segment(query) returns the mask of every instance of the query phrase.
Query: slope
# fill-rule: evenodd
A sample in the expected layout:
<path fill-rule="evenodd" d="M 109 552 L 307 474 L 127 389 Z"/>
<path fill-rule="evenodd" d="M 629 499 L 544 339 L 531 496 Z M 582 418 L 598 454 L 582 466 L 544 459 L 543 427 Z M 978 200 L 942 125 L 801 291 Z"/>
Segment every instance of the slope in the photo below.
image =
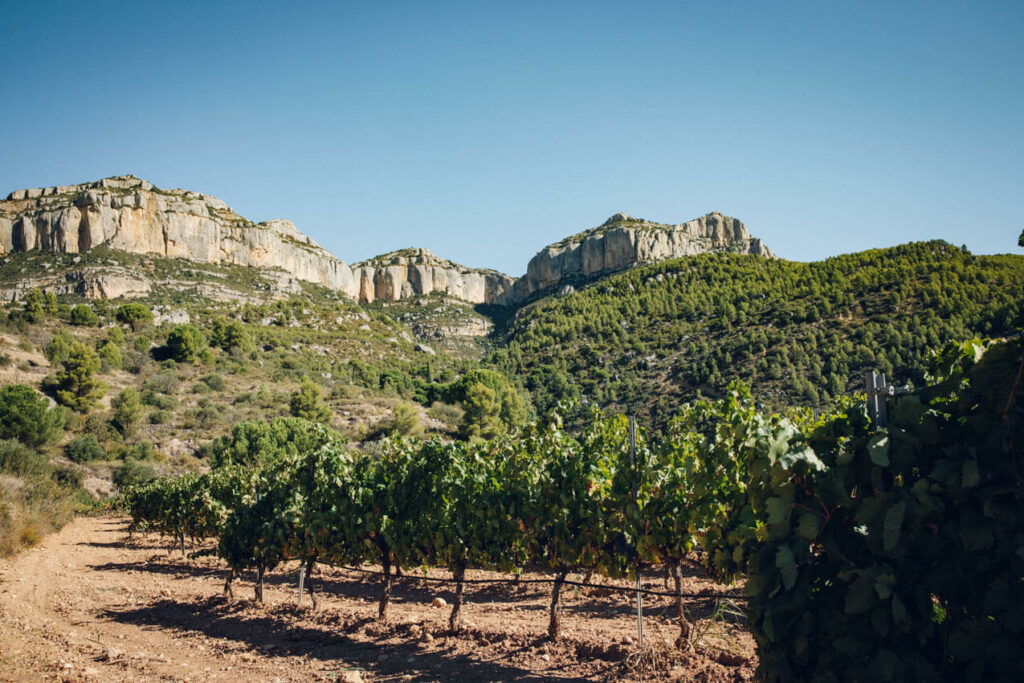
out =
<path fill-rule="evenodd" d="M 759 399 L 770 406 L 829 404 L 834 396 L 861 389 L 863 373 L 874 368 L 900 381 L 921 382 L 929 352 L 948 340 L 1007 334 L 1020 325 L 1024 294 L 1024 256 L 976 256 L 939 240 L 840 256 L 815 263 L 800 263 L 734 254 L 707 254 L 655 264 L 603 280 L 572 295 L 542 300 L 523 309 L 503 333 L 504 347 L 491 354 L 488 362 L 523 381 L 539 411 L 552 408 L 559 400 L 585 399 L 606 407 L 650 416 L 655 425 L 662 424 L 679 401 L 701 395 L 718 395 L 734 378 L 749 382 Z"/>

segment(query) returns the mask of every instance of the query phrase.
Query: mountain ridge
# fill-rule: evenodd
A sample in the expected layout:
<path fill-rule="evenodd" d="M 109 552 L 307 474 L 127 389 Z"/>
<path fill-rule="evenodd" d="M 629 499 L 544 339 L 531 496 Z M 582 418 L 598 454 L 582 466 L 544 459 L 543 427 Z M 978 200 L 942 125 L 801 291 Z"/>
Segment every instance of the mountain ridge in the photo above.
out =
<path fill-rule="evenodd" d="M 428 248 L 415 247 L 389 252 L 349 265 L 282 218 L 253 223 L 214 196 L 183 189 L 164 190 L 131 174 L 81 184 L 16 190 L 0 203 L 0 256 L 32 250 L 81 254 L 101 244 L 124 252 L 190 260 L 199 263 L 236 265 L 283 271 L 286 275 L 336 291 L 363 303 L 398 300 L 435 293 L 449 295 L 471 303 L 514 307 L 559 288 L 566 289 L 623 270 L 677 257 L 717 251 L 755 254 L 774 259 L 774 254 L 737 219 L 715 212 L 681 224 L 661 224 L 618 213 L 597 227 L 576 233 L 543 248 L 531 259 L 523 276 L 517 279 L 492 269 L 468 267 L 434 255 Z M 102 278 L 78 289 L 86 297 L 143 296 L 149 291 L 144 281 L 120 274 L 117 281 Z"/>

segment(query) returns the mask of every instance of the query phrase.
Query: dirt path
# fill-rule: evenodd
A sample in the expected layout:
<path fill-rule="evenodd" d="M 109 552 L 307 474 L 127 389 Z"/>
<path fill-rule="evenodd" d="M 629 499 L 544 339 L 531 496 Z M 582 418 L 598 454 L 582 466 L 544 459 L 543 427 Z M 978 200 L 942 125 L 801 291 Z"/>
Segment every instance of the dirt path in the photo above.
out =
<path fill-rule="evenodd" d="M 396 583 L 389 626 L 376 624 L 376 581 L 346 570 L 323 569 L 313 577 L 321 598 L 317 610 L 295 604 L 295 569 L 291 564 L 269 575 L 265 605 L 251 603 L 251 582 L 236 581 L 234 602 L 222 598 L 225 570 L 216 558 L 186 559 L 168 552 L 168 543 L 153 536 L 126 543 L 124 517 L 80 518 L 30 551 L 0 564 L 0 680 L 130 681 L 362 681 L 570 681 L 630 679 L 618 667 L 631 650 L 628 638 L 635 635 L 635 616 L 628 595 L 588 595 L 568 591 L 563 619 L 564 636 L 556 644 L 540 637 L 546 631 L 548 586 L 468 586 L 464 633 L 452 637 L 446 632 L 448 608 L 431 608 L 433 597 L 452 598 L 450 587 L 404 579 Z M 751 637 L 737 627 L 719 626 L 696 653 L 677 655 L 653 679 L 729 681 L 752 679 L 755 664 Z M 647 601 L 646 638 L 668 652 L 676 631 L 667 599 L 654 598 Z M 686 590 L 722 590 L 702 578 L 689 577 Z M 489 576 L 483 572 L 467 572 L 467 578 Z M 646 585 L 662 589 L 660 578 Z"/>

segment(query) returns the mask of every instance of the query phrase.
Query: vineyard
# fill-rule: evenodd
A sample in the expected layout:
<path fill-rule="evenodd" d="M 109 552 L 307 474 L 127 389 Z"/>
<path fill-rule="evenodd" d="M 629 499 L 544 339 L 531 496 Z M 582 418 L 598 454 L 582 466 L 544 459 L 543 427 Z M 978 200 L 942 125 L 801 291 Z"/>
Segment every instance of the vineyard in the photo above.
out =
<path fill-rule="evenodd" d="M 1024 445 L 1024 400 L 1021 396 L 1022 343 L 1015 340 L 958 344 L 935 356 L 928 386 L 891 401 L 889 426 L 875 430 L 861 400 L 846 399 L 830 414 L 762 415 L 745 387 L 733 383 L 724 399 L 684 404 L 657 441 L 639 429 L 632 449 L 628 420 L 594 412 L 578 435 L 564 429 L 557 417 L 495 440 L 471 444 L 395 439 L 377 456 L 352 450 L 331 430 L 298 420 L 278 419 L 262 432 L 241 424 L 218 452 L 212 472 L 158 480 L 130 490 L 123 499 L 136 528 L 172 535 L 185 554 L 187 540 L 217 539 L 215 552 L 227 564 L 226 592 L 245 571 L 255 576 L 255 599 L 262 600 L 264 575 L 285 561 L 300 561 L 300 585 L 316 600 L 310 573 L 315 564 L 355 567 L 372 562 L 382 567 L 377 615 L 387 621 L 393 575 L 421 567 L 448 568 L 456 587 L 448 627 L 460 630 L 466 568 L 480 568 L 514 575 L 528 568 L 552 573 L 548 636 L 558 638 L 562 626 L 560 596 L 570 572 L 622 578 L 654 565 L 666 565 L 675 577 L 680 646 L 690 644 L 693 630 L 680 584 L 683 563 L 700 562 L 723 584 L 745 578 L 746 610 L 765 680 L 1013 680 L 1024 674 L 1024 494 L 1018 452 Z M 284 447 L 293 433 L 303 434 L 301 448 Z"/>

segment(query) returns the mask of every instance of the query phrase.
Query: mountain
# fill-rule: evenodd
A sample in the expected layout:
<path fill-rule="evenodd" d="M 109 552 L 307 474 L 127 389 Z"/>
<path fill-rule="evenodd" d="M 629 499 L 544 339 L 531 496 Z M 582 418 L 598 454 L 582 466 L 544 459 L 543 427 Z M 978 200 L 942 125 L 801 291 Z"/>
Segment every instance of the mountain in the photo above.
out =
<path fill-rule="evenodd" d="M 85 252 L 102 245 L 110 249 L 135 254 L 184 259 L 198 263 L 232 265 L 282 271 L 287 276 L 337 291 L 365 303 L 377 299 L 394 300 L 436 292 L 452 295 L 474 303 L 490 303 L 512 284 L 512 279 L 494 271 L 471 269 L 436 257 L 425 250 L 408 250 L 382 256 L 350 267 L 284 220 L 254 223 L 236 213 L 218 198 L 185 190 L 163 190 L 129 174 L 86 184 L 14 191 L 0 205 L 0 255 L 33 250 L 75 254 Z M 92 297 L 144 296 L 152 287 L 143 275 L 121 271 L 76 278 L 72 292 Z"/>
<path fill-rule="evenodd" d="M 398 300 L 437 293 L 475 304 L 493 304 L 514 307 L 554 291 L 578 286 L 619 271 L 672 258 L 710 252 L 750 253 L 771 258 L 775 255 L 738 220 L 716 213 L 673 226 L 617 214 L 598 227 L 571 236 L 546 247 L 530 260 L 525 276 L 517 280 L 494 270 L 469 268 L 438 257 L 426 249 L 415 248 L 392 252 L 349 266 L 302 233 L 287 219 L 255 223 L 241 216 L 216 197 L 181 189 L 164 190 L 134 176 L 124 175 L 84 184 L 14 191 L 0 205 L 0 257 L 11 253 L 46 252 L 57 254 L 85 254 L 99 247 L 117 252 L 221 266 L 261 269 L 265 287 L 273 292 L 297 292 L 303 283 L 313 283 L 365 303 Z M 144 296 L 155 289 L 188 289 L 192 285 L 173 277 L 155 281 L 152 275 L 122 262 L 78 267 L 77 262 L 62 271 L 34 272 L 0 293 L 16 298 L 29 287 L 40 286 L 59 293 L 104 298 Z M 224 299 L 233 295 L 226 288 L 206 288 Z"/>
<path fill-rule="evenodd" d="M 387 253 L 353 265 L 353 272 L 360 274 L 359 301 L 367 303 L 377 300 L 394 301 L 434 293 L 446 294 L 471 303 L 492 303 L 513 285 L 514 279 L 495 270 L 469 268 L 436 256 L 424 248 L 411 248 Z"/>
<path fill-rule="evenodd" d="M 524 383 L 541 413 L 562 401 L 582 400 L 649 418 L 656 425 L 662 425 L 679 403 L 700 395 L 720 396 L 730 381 L 739 379 L 751 385 L 757 400 L 774 407 L 831 405 L 835 397 L 862 390 L 865 371 L 880 370 L 898 383 L 923 381 L 930 353 L 952 340 L 1014 334 L 1024 321 L 1024 257 L 1015 255 L 978 256 L 939 240 L 844 255 L 809 264 L 734 254 L 703 254 L 642 267 L 595 282 L 569 296 L 544 298 L 523 307 L 504 331 L 500 347 L 491 353 L 488 363 Z"/>
<path fill-rule="evenodd" d="M 598 227 L 573 235 L 546 247 L 530 260 L 526 273 L 513 287 L 497 300 L 498 304 L 517 305 L 551 292 L 577 286 L 603 276 L 631 268 L 680 257 L 713 252 L 745 253 L 774 258 L 774 253 L 757 238 L 753 237 L 740 220 L 713 212 L 682 224 L 668 225 L 631 217 L 621 213 L 615 214 Z"/>

